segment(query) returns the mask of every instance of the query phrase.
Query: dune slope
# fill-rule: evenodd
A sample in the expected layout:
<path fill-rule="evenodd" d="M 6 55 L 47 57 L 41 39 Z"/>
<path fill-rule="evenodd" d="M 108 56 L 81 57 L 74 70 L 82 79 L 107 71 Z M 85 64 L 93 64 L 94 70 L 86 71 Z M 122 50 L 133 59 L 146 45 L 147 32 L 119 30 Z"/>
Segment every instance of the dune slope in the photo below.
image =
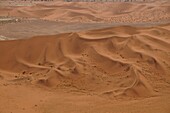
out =
<path fill-rule="evenodd" d="M 102 109 L 101 113 L 106 113 L 108 110 L 114 113 L 113 109 L 117 106 L 136 105 L 132 102 L 121 104 L 120 101 L 142 99 L 140 103 L 147 103 L 146 109 L 148 113 L 156 113 L 162 111 L 164 113 L 168 113 L 168 102 L 166 105 L 158 103 L 153 104 L 153 106 L 161 105 L 164 107 L 150 109 L 148 106 L 151 106 L 145 98 L 150 99 L 158 98 L 162 95 L 165 100 L 168 99 L 170 85 L 170 31 L 169 33 L 170 24 L 160 26 L 147 28 L 141 28 L 126 26 L 115 27 L 96 30 L 73 33 L 67 33 L 49 36 L 37 36 L 24 40 L 0 41 L 0 85 L 1 97 L 7 99 L 1 99 L 1 107 L 2 113 L 5 113 L 9 110 L 25 113 L 43 111 L 43 112 L 48 111 L 48 113 L 54 113 L 56 110 L 65 113 L 70 113 L 70 111 L 77 113 L 86 113 L 85 109 L 89 103 L 97 104 L 94 108 L 89 109 L 89 113 L 97 112 L 99 108 L 97 106 L 103 105 L 102 103 L 107 103 Z M 37 102 L 38 104 L 39 98 L 46 99 L 45 103 L 40 105 L 39 110 L 35 109 L 36 104 L 34 107 L 29 106 Z M 9 104 L 9 109 L 4 109 L 6 108 L 4 103 L 9 100 L 17 102 Z M 79 106 L 77 111 L 74 109 L 76 105 L 66 102 L 74 101 Z M 115 112 L 124 111 L 126 109 L 132 109 L 131 107 L 122 109 L 118 109 Z M 119 104 L 115 105 L 109 101 L 116 101 L 116 99 Z M 63 110 L 64 106 L 71 105 L 67 109 Z M 140 111 L 140 109 L 134 109 L 134 113 Z M 55 94 L 47 93 L 48 89 L 51 92 L 55 92 Z M 56 104 L 62 105 L 63 107 L 55 107 Z M 50 100 L 53 96 L 57 101 Z M 24 108 L 16 107 L 17 106 L 24 106 Z M 67 92 L 67 94 L 62 94 L 62 92 Z M 30 98 L 35 98 L 31 102 Z M 30 101 L 21 101 L 27 99 Z M 32 92 L 30 93 L 25 94 L 25 92 Z M 87 100 L 87 103 L 83 100 Z M 40 89 L 45 88 L 46 90 Z"/>
<path fill-rule="evenodd" d="M 97 93 L 101 93 L 105 94 L 109 92 L 115 96 L 119 95 L 138 96 L 151 96 L 154 92 L 154 85 L 157 85 L 156 82 L 169 82 L 169 71 L 170 57 L 169 55 L 170 51 L 170 47 L 169 30 L 162 27 L 148 28 L 138 28 L 132 27 L 125 26 L 121 27 L 117 27 L 91 31 L 76 33 L 69 33 L 50 36 L 38 36 L 25 40 L 1 41 L 0 44 L 0 69 L 2 74 L 9 73 L 17 75 L 19 73 L 18 79 L 24 76 L 30 80 L 30 82 L 36 81 L 38 84 L 42 84 L 48 87 L 60 87 L 67 84 L 70 87 L 75 87 L 79 90 L 91 91 Z M 159 79 L 153 81 L 151 79 Z"/>

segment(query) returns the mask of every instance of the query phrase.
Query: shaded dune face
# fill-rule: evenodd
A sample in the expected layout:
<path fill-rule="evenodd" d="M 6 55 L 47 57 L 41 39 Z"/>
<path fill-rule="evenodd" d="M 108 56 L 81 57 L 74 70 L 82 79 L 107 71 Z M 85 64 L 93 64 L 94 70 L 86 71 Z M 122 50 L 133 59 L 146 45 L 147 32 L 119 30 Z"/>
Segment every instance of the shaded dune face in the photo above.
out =
<path fill-rule="evenodd" d="M 104 96 L 115 97 L 123 96 L 134 97 L 147 97 L 156 95 L 161 90 L 159 86 L 170 82 L 169 71 L 170 65 L 170 53 L 169 24 L 164 26 L 161 26 L 149 28 L 139 28 L 124 26 L 90 31 L 86 31 L 77 33 L 68 33 L 50 36 L 37 36 L 29 39 L 23 40 L 1 41 L 0 44 L 0 74 L 1 72 L 0 80 L 7 80 L 13 83 L 17 82 L 21 83 L 26 82 L 52 88 L 68 88 L 68 90 L 75 90 L 85 92 L 90 92 Z"/>

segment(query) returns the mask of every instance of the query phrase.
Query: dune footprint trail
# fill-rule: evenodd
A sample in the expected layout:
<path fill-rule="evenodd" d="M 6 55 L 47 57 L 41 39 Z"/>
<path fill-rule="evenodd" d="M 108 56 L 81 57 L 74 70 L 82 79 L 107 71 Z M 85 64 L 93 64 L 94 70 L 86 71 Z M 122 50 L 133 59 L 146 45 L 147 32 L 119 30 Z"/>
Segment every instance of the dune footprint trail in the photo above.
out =
<path fill-rule="evenodd" d="M 64 88 L 69 91 L 76 92 L 92 93 L 94 94 L 112 98 L 119 97 L 135 97 L 135 98 L 155 96 L 170 86 L 170 38 L 169 25 L 163 25 L 165 26 L 160 26 L 148 28 L 138 28 L 126 26 L 109 28 L 90 31 L 86 31 L 77 33 L 70 33 L 48 36 L 36 36 L 30 39 L 22 40 L 0 41 L 0 81 L 4 81 L 10 84 L 27 84 L 39 85 L 45 87 L 60 89 Z"/>

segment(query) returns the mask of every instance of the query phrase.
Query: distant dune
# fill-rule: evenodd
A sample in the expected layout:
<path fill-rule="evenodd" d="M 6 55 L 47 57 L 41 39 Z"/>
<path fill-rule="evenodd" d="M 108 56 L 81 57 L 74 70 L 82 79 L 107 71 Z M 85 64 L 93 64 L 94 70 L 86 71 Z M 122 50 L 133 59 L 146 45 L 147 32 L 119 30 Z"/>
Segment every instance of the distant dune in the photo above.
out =
<path fill-rule="evenodd" d="M 170 2 L 160 1 L 156 2 L 151 2 L 147 3 L 143 2 L 144 3 L 128 2 L 103 2 L 105 3 L 97 2 L 92 3 L 86 2 L 53 2 L 45 5 L 45 3 L 33 5 L 34 6 L 21 6 L 15 7 L 17 6 L 12 6 L 4 7 L 0 8 L 0 15 L 3 16 L 13 16 L 22 17 L 39 18 L 49 20 L 67 22 L 84 22 L 82 23 L 89 22 L 123 22 L 121 23 L 129 22 L 133 23 L 142 22 L 153 22 L 164 21 L 168 21 L 170 20 L 170 16 L 169 11 L 170 13 L 169 5 L 170 7 Z"/>

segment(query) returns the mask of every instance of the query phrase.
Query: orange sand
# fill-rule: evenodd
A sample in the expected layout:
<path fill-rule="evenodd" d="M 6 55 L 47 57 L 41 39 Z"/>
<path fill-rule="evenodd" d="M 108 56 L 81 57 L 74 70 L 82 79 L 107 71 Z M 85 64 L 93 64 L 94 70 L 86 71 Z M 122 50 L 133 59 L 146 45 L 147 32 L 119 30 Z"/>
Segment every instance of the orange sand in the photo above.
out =
<path fill-rule="evenodd" d="M 170 24 L 160 26 L 147 28 L 138 28 L 126 26 L 95 30 L 76 33 L 68 33 L 50 36 L 38 36 L 24 40 L 2 41 L 0 43 L 0 92 L 0 112 L 3 113 L 54 113 L 97 113 L 138 113 L 142 112 L 149 113 L 168 113 L 170 110 L 169 106 L 170 104 L 170 51 Z"/>

